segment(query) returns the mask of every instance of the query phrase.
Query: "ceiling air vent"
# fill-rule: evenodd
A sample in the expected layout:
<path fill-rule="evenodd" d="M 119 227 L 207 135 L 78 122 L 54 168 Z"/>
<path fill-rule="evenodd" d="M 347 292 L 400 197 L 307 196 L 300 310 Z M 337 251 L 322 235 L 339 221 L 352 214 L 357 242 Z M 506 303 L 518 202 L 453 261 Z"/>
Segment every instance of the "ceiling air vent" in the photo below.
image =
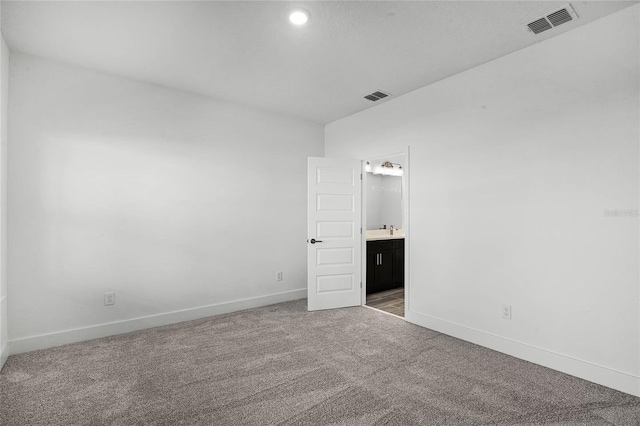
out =
<path fill-rule="evenodd" d="M 390 96 L 389 94 L 381 91 L 377 91 L 365 96 L 364 97 L 364 98 L 374 102 L 386 97 Z"/>
<path fill-rule="evenodd" d="M 545 18 L 541 18 L 537 20 L 528 24 L 527 25 L 530 30 L 531 31 L 535 34 L 538 34 L 542 32 L 553 28 Z"/>
<path fill-rule="evenodd" d="M 549 13 L 544 16 L 524 25 L 526 30 L 536 35 L 570 21 L 579 18 L 569 3 L 567 5 L 559 9 Z"/>
<path fill-rule="evenodd" d="M 564 8 L 551 14 L 547 15 L 547 18 L 551 23 L 554 27 L 567 22 L 573 20 L 571 14 Z"/>

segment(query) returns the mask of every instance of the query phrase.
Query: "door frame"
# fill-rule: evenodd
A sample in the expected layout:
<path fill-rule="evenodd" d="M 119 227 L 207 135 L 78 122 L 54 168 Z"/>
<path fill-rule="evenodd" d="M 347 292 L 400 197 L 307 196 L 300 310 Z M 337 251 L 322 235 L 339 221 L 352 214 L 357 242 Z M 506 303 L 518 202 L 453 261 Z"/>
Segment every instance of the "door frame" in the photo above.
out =
<path fill-rule="evenodd" d="M 366 192 L 367 184 L 367 173 L 365 169 L 365 163 L 369 160 L 383 160 L 389 157 L 405 156 L 405 164 L 403 165 L 402 188 L 403 228 L 405 232 L 404 247 L 404 270 L 405 310 L 404 317 L 405 321 L 410 305 L 410 213 L 410 201 L 409 197 L 410 177 L 410 146 L 408 146 L 402 151 L 384 155 L 373 155 L 361 160 L 362 174 L 362 191 L 361 200 L 362 204 L 361 211 L 362 217 L 361 254 L 361 276 L 362 280 L 361 297 L 361 305 L 366 306 L 366 287 L 367 277 L 366 273 L 367 265 L 367 243 L 366 239 L 367 213 L 366 209 L 367 201 L 367 196 Z"/>

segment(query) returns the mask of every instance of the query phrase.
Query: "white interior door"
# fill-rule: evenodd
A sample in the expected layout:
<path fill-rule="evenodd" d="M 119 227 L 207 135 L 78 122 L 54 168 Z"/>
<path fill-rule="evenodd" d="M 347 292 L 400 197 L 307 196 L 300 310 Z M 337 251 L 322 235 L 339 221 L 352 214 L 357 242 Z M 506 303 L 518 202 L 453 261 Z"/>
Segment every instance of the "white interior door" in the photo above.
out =
<path fill-rule="evenodd" d="M 308 157 L 308 240 L 307 244 L 308 256 L 308 310 L 328 309 L 360 305 L 361 301 L 361 173 L 361 162 L 356 160 L 332 159 Z"/>

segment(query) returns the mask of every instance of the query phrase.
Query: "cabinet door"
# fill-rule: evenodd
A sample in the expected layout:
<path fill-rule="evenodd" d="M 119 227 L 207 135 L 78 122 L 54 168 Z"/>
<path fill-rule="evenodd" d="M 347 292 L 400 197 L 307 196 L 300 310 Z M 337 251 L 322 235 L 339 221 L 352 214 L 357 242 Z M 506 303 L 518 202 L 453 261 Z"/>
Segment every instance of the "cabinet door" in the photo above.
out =
<path fill-rule="evenodd" d="M 376 270 L 375 278 L 377 286 L 381 290 L 387 290 L 395 287 L 395 249 L 385 249 L 379 251 L 379 261 Z"/>
<path fill-rule="evenodd" d="M 404 286 L 404 239 L 399 240 L 377 241 L 371 241 L 367 242 L 367 277 L 366 282 L 367 290 L 367 294 L 383 291 Z"/>
<path fill-rule="evenodd" d="M 367 255 L 366 290 L 366 294 L 374 293 L 380 291 L 377 284 L 375 279 L 376 275 L 376 271 L 378 259 L 379 259 L 377 251 L 373 250 L 370 244 L 367 244 Z"/>
<path fill-rule="evenodd" d="M 394 288 L 400 287 L 404 287 L 404 239 L 396 241 L 395 258 L 395 281 Z"/>

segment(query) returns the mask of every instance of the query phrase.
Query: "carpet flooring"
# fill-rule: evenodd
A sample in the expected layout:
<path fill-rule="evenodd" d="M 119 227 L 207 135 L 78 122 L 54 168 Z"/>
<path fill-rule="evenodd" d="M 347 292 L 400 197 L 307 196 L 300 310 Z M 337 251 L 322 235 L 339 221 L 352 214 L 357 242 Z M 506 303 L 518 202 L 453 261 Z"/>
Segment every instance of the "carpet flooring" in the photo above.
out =
<path fill-rule="evenodd" d="M 401 319 L 362 307 L 307 313 L 305 301 L 295 301 L 44 350 L 11 356 L 0 374 L 0 424 L 4 426 L 37 425 L 433 425 L 640 425 L 640 399 L 407 323 Z"/>

